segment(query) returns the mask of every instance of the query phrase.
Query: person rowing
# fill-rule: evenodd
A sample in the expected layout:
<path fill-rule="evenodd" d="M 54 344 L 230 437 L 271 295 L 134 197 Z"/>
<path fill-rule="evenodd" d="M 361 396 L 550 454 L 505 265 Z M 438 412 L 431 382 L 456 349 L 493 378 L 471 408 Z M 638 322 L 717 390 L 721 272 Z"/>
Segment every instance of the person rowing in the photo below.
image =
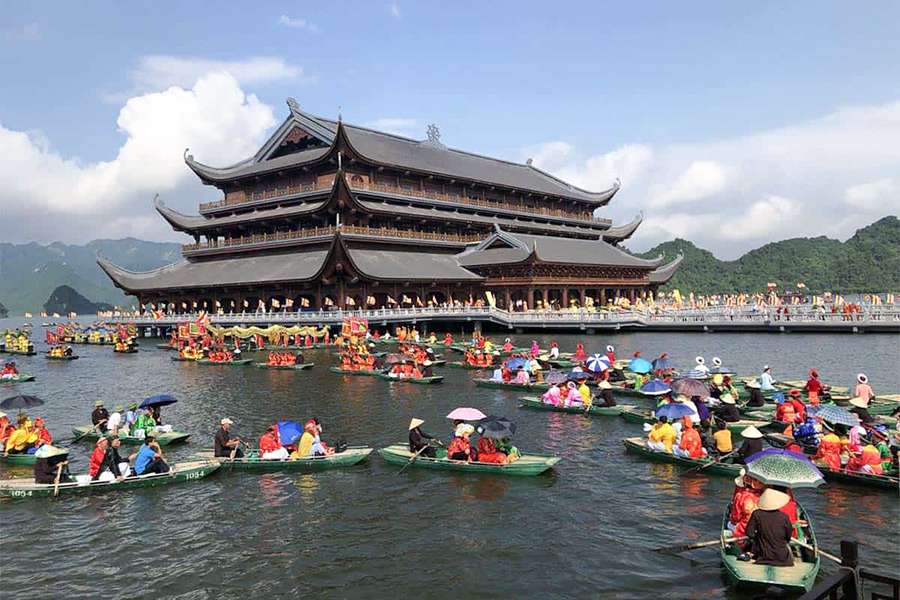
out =
<path fill-rule="evenodd" d="M 107 424 L 109 417 L 109 413 L 105 407 L 102 400 L 97 400 L 95 403 L 95 407 L 91 415 L 91 421 L 94 429 L 102 433 L 107 432 Z"/>
<path fill-rule="evenodd" d="M 225 417 L 220 420 L 220 427 L 214 437 L 214 456 L 218 457 L 237 458 L 243 458 L 244 454 L 240 448 L 241 440 L 239 437 L 231 435 L 230 429 L 234 422 L 229 418 Z"/>
<path fill-rule="evenodd" d="M 756 408 L 765 406 L 765 400 L 762 394 L 760 382 L 756 379 L 752 379 L 745 384 L 745 386 L 749 391 L 749 399 L 745 406 Z"/>
<path fill-rule="evenodd" d="M 721 405 L 715 409 L 715 416 L 722 421 L 733 423 L 741 420 L 741 416 L 737 407 L 734 399 L 731 394 L 723 394 L 720 399 Z"/>
<path fill-rule="evenodd" d="M 854 396 L 862 399 L 867 403 L 871 401 L 875 396 L 873 389 L 870 385 L 867 375 L 863 373 L 859 373 L 857 376 L 857 384 L 854 391 Z"/>
<path fill-rule="evenodd" d="M 420 454 L 430 458 L 436 458 L 436 449 L 431 445 L 432 441 L 437 439 L 433 436 L 423 431 L 420 426 L 424 424 L 424 420 L 416 418 L 412 418 L 409 424 L 409 448 L 411 452 Z M 438 440 L 436 443 L 440 443 Z"/>
<path fill-rule="evenodd" d="M 737 452 L 736 462 L 746 463 L 747 458 L 763 450 L 763 434 L 756 427 L 751 425 L 740 432 L 744 440 Z"/>
<path fill-rule="evenodd" d="M 71 481 L 71 477 L 68 468 L 67 451 L 63 449 L 49 445 L 43 445 L 35 454 L 35 462 L 33 468 L 34 483 L 54 485 L 57 480 L 57 473 L 59 473 L 59 483 L 65 483 Z"/>
<path fill-rule="evenodd" d="M 617 406 L 614 398 L 612 386 L 607 379 L 603 379 L 598 383 L 598 387 L 600 390 L 600 396 L 603 400 L 603 403 L 598 406 L 611 407 Z"/>
<path fill-rule="evenodd" d="M 741 554 L 737 560 L 752 561 L 759 565 L 793 566 L 793 556 L 789 545 L 794 531 L 793 523 L 781 509 L 788 505 L 791 500 L 789 494 L 768 487 L 760 496 L 757 509 L 752 512 L 746 527 L 746 533 L 749 543 L 748 551 Z"/>
<path fill-rule="evenodd" d="M 854 397 L 849 400 L 849 404 L 851 405 L 850 412 L 858 416 L 861 423 L 865 425 L 873 424 L 875 420 L 869 412 L 868 409 L 868 401 L 860 397 Z"/>

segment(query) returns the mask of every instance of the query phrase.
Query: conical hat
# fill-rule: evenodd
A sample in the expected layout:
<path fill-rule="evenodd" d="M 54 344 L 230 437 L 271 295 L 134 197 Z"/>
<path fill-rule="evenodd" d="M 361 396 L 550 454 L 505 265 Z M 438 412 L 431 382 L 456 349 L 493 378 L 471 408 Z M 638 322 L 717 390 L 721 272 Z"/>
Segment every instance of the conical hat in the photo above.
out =
<path fill-rule="evenodd" d="M 763 437 L 763 435 L 756 427 L 752 425 L 741 431 L 741 436 L 746 439 L 759 439 Z"/>
<path fill-rule="evenodd" d="M 868 402 L 864 400 L 860 397 L 854 397 L 849 400 L 850 404 L 856 407 L 866 409 L 868 406 Z"/>
<path fill-rule="evenodd" d="M 725 404 L 731 404 L 731 405 L 735 404 L 735 400 L 731 394 L 725 394 L 720 397 L 720 401 Z"/>
<path fill-rule="evenodd" d="M 612 388 L 611 384 L 607 381 L 603 380 L 599 382 L 598 387 L 598 388 L 603 389 L 610 389 Z"/>
<path fill-rule="evenodd" d="M 409 425 L 408 429 L 411 430 L 422 425 L 425 421 L 421 419 L 416 418 L 412 418 L 409 424 Z"/>
<path fill-rule="evenodd" d="M 771 488 L 767 488 L 761 495 L 758 504 L 758 508 L 762 510 L 774 511 L 783 508 L 790 500 L 790 496 L 787 494 Z"/>
<path fill-rule="evenodd" d="M 734 480 L 735 485 L 739 487 L 745 487 L 744 478 L 746 474 L 746 468 L 741 468 L 738 476 Z"/>
<path fill-rule="evenodd" d="M 68 450 L 57 447 L 51 445 L 45 444 L 40 447 L 35 453 L 35 458 L 50 458 L 56 456 L 64 455 L 68 454 Z"/>
<path fill-rule="evenodd" d="M 760 389 L 761 387 L 760 383 L 757 379 L 753 379 L 747 382 L 746 381 L 745 387 L 753 389 Z"/>

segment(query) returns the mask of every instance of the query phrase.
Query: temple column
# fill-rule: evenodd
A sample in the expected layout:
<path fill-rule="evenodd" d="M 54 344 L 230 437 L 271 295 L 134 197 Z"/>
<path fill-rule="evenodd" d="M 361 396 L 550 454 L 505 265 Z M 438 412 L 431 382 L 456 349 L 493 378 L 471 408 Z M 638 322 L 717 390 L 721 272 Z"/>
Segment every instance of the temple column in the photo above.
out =
<path fill-rule="evenodd" d="M 562 290 L 561 308 L 565 309 L 569 307 L 568 292 L 568 288 L 564 287 Z"/>
<path fill-rule="evenodd" d="M 548 305 L 548 292 L 547 288 L 545 288 L 541 290 L 542 294 L 542 307 L 545 309 L 549 308 Z"/>
<path fill-rule="evenodd" d="M 507 288 L 505 288 L 505 309 L 508 311 L 512 311 L 511 296 L 510 290 L 507 286 Z"/>
<path fill-rule="evenodd" d="M 579 288 L 580 306 L 582 309 L 585 305 L 585 288 L 581 287 L 583 288 Z"/>

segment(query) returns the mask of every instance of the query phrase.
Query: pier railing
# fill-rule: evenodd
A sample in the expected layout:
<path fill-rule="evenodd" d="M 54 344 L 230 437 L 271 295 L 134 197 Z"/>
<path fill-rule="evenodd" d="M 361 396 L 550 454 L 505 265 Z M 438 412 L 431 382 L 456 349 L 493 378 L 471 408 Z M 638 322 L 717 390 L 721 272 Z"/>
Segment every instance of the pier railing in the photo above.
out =
<path fill-rule="evenodd" d="M 859 567 L 858 556 L 858 543 L 853 541 L 841 541 L 840 569 L 835 573 L 827 577 L 807 593 L 801 596 L 798 600 L 900 600 L 900 581 L 895 577 L 877 574 Z"/>

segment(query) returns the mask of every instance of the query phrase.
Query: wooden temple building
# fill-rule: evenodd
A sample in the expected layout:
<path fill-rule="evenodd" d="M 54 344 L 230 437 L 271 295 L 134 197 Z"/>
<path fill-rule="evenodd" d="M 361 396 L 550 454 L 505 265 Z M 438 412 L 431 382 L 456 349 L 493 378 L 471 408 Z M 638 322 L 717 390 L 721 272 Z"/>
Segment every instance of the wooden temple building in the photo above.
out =
<path fill-rule="evenodd" d="M 641 216 L 622 226 L 594 214 L 618 192 L 618 183 L 604 191 L 590 193 L 533 167 L 444 147 L 434 126 L 423 142 L 310 115 L 289 98 L 289 115 L 256 155 L 226 168 L 207 167 L 185 151 L 185 162 L 203 182 L 222 191 L 220 200 L 200 205 L 198 215 L 183 215 L 155 199 L 156 210 L 173 228 L 191 236 L 194 242 L 183 246 L 183 261 L 150 272 L 136 273 L 121 268 L 100 257 L 98 262 L 119 288 L 137 297 L 141 305 L 175 312 L 204 309 L 224 312 L 425 306 L 463 303 L 485 303 L 509 310 L 575 306 L 596 308 L 623 296 L 633 300 L 654 291 L 674 274 L 681 257 L 665 265 L 660 258 L 649 260 L 633 256 L 617 246 L 639 227 Z"/>

